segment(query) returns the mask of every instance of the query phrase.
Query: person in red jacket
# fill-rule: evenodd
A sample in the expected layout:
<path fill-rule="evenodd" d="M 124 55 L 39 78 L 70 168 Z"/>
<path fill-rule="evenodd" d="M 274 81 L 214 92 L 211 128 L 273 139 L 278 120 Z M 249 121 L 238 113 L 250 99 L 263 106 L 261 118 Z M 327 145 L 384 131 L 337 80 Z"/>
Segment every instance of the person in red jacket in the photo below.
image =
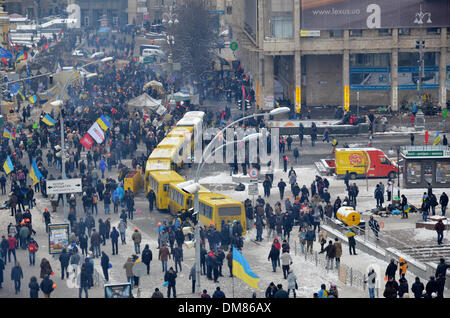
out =
<path fill-rule="evenodd" d="M 11 254 L 13 254 L 14 258 L 14 263 L 18 262 L 17 261 L 16 256 L 16 246 L 17 242 L 16 238 L 15 238 L 10 235 L 8 237 L 8 262 L 11 262 Z"/>

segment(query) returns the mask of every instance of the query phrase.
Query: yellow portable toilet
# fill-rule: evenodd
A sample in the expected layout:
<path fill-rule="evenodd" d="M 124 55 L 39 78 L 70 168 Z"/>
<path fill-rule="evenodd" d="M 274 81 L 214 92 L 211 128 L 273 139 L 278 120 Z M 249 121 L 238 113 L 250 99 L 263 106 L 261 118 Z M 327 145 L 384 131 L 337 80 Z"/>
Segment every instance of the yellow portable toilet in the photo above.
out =
<path fill-rule="evenodd" d="M 344 206 L 340 208 L 339 208 L 336 214 L 338 219 L 342 222 L 349 226 L 358 226 L 360 223 L 360 214 L 353 209 L 353 207 L 349 206 Z"/>

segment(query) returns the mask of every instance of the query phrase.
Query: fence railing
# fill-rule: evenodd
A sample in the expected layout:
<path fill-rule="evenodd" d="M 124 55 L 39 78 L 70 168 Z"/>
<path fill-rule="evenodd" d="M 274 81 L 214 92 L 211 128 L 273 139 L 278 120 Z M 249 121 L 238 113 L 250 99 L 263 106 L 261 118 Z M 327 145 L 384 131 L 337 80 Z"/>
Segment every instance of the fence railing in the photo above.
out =
<path fill-rule="evenodd" d="M 357 288 L 364 291 L 368 291 L 367 280 L 367 275 L 358 270 L 357 270 L 350 266 L 343 264 L 337 264 L 335 258 L 333 261 L 333 269 L 328 268 L 328 261 L 326 257 L 325 253 L 319 253 L 318 251 L 306 252 L 306 244 L 302 252 L 301 244 L 297 244 L 296 239 L 294 242 L 294 254 L 295 256 L 299 255 L 304 257 L 305 261 L 309 262 L 313 264 L 317 267 L 321 267 L 325 269 L 327 273 L 332 272 L 336 272 L 340 281 L 346 285 Z M 375 288 L 375 294 L 377 298 L 379 294 L 379 288 Z"/>

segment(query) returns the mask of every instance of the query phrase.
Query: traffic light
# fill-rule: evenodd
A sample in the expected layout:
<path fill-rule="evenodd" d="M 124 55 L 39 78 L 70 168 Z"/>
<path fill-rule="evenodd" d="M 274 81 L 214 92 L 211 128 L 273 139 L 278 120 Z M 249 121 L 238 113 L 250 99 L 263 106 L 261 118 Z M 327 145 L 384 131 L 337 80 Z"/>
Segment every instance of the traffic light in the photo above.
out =
<path fill-rule="evenodd" d="M 251 105 L 250 106 L 250 101 L 249 100 L 245 100 L 245 108 L 246 110 L 250 109 Z"/>
<path fill-rule="evenodd" d="M 50 85 L 53 85 L 53 75 L 50 75 L 49 77 L 49 81 Z"/>
<path fill-rule="evenodd" d="M 55 155 L 57 158 L 61 158 L 62 154 L 61 148 L 62 149 L 60 145 L 56 145 L 54 148 L 56 152 Z"/>
<path fill-rule="evenodd" d="M 237 103 L 239 110 L 242 110 L 242 100 L 238 100 Z"/>

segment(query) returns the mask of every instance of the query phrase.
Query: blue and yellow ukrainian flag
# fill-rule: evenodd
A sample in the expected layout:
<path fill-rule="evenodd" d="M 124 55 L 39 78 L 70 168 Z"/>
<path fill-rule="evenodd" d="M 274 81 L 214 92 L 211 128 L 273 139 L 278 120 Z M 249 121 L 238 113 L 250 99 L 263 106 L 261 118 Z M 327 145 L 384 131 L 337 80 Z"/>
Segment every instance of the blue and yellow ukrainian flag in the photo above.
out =
<path fill-rule="evenodd" d="M 233 247 L 233 256 L 232 269 L 233 275 L 240 279 L 252 288 L 259 289 L 258 284 L 260 278 L 255 274 L 251 270 L 249 265 L 245 258 L 239 252 L 236 248 Z"/>
<path fill-rule="evenodd" d="M 28 98 L 30 102 L 34 104 L 34 102 L 35 104 L 37 100 L 37 96 L 36 95 L 32 95 L 34 96 L 31 96 Z"/>
<path fill-rule="evenodd" d="M 111 124 L 107 118 L 103 115 L 101 117 L 97 119 L 97 122 L 101 128 L 105 131 L 107 131 L 110 126 L 111 126 Z"/>
<path fill-rule="evenodd" d="M 83 92 L 80 93 L 79 98 L 82 99 L 86 99 L 87 97 L 87 93 L 83 91 Z"/>
<path fill-rule="evenodd" d="M 26 99 L 26 98 L 20 90 L 18 90 L 18 94 L 21 96 L 23 101 L 27 100 Z"/>
<path fill-rule="evenodd" d="M 25 52 L 23 51 L 21 51 L 16 57 L 16 63 L 22 60 L 25 60 L 26 58 Z"/>
<path fill-rule="evenodd" d="M 3 166 L 3 168 L 6 174 L 7 174 L 11 173 L 14 169 L 14 167 L 11 160 L 9 156 L 8 156 L 6 161 L 5 162 Z"/>
<path fill-rule="evenodd" d="M 48 125 L 51 126 L 55 125 L 55 121 L 50 115 L 46 114 L 42 119 L 43 122 Z"/>
<path fill-rule="evenodd" d="M 30 176 L 33 181 L 33 185 L 34 185 L 40 182 L 40 180 L 42 177 L 43 176 L 37 166 L 35 159 L 33 159 L 30 171 Z"/>
<path fill-rule="evenodd" d="M 5 128 L 3 133 L 3 137 L 10 139 L 13 139 L 14 141 L 15 138 L 11 132 L 6 128 Z"/>
<path fill-rule="evenodd" d="M 433 146 L 435 146 L 440 142 L 441 138 L 439 132 L 440 131 L 437 131 L 436 136 L 433 143 Z"/>

